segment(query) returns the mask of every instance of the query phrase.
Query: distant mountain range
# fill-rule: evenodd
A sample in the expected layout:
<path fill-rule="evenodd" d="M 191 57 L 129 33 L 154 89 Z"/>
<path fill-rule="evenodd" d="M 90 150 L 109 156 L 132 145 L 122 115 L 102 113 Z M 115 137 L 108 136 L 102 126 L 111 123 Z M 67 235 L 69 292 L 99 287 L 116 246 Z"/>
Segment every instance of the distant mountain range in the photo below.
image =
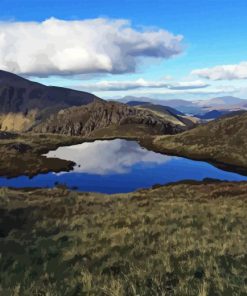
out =
<path fill-rule="evenodd" d="M 133 102 L 142 102 L 171 107 L 183 113 L 202 116 L 207 113 L 214 110 L 217 111 L 221 110 L 223 115 L 224 111 L 229 112 L 243 109 L 247 109 L 247 100 L 234 97 L 230 96 L 220 97 L 213 98 L 209 100 L 204 100 L 192 101 L 179 99 L 169 100 L 155 99 L 147 97 L 139 97 L 127 96 L 119 100 L 124 103 Z M 214 115 L 212 112 L 210 116 Z"/>
<path fill-rule="evenodd" d="M 175 107 L 184 106 L 190 106 L 194 104 L 193 102 L 185 100 L 179 99 L 168 100 L 156 99 L 148 97 L 140 97 L 130 96 L 126 96 L 119 100 L 117 100 L 123 103 L 127 103 L 131 101 L 145 102 L 146 103 L 148 102 L 154 104 L 162 105 L 177 108 Z"/>
<path fill-rule="evenodd" d="M 247 107 L 247 100 L 238 98 L 237 97 L 229 96 L 225 96 L 223 97 L 219 97 L 213 98 L 209 100 L 198 101 L 196 102 L 198 105 L 205 106 L 215 107 L 216 106 L 234 106 L 238 105 L 240 106 Z"/>
<path fill-rule="evenodd" d="M 196 117 L 203 120 L 211 120 L 219 118 L 227 114 L 231 113 L 231 111 L 223 110 L 213 110 L 208 112 L 207 112 L 203 114 L 199 114 L 193 115 Z"/>
<path fill-rule="evenodd" d="M 159 111 L 169 112 L 176 115 L 184 115 L 183 113 L 177 110 L 176 109 L 169 106 L 162 105 L 158 104 L 153 104 L 149 102 L 135 101 L 130 101 L 126 103 L 126 104 L 130 106 L 143 106 L 141 107 L 151 109 Z"/>

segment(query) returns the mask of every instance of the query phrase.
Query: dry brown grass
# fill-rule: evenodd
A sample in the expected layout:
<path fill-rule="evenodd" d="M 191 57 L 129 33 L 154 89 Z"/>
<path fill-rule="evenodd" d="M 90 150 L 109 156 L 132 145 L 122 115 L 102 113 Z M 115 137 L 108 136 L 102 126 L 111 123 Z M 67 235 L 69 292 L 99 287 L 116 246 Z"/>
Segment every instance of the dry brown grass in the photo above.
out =
<path fill-rule="evenodd" d="M 153 145 L 157 149 L 166 153 L 170 153 L 196 159 L 205 160 L 212 160 L 210 161 L 221 163 L 238 167 L 246 172 L 247 170 L 247 139 L 246 135 L 247 127 L 247 112 L 243 113 L 244 114 L 223 118 L 198 127 L 189 131 L 173 136 L 162 136 L 155 138 Z"/>
<path fill-rule="evenodd" d="M 151 190 L 145 190 L 125 195 L 78 194 L 65 189 L 14 191 L 2 189 L 0 201 L 1 205 L 0 283 L 3 295 L 117 295 L 201 295 L 246 295 L 247 289 L 246 281 L 247 263 L 246 245 L 247 241 L 247 222 L 246 218 L 247 208 L 247 183 L 215 183 L 180 184 L 167 186 Z"/>

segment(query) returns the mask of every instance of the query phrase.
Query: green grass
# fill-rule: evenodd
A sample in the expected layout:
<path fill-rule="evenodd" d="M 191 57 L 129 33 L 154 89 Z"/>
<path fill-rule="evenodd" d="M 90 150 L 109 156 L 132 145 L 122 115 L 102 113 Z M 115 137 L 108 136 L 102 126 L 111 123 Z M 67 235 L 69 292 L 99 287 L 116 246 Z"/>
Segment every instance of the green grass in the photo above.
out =
<path fill-rule="evenodd" d="M 17 191 L 6 189 L 0 190 L 0 294 L 21 296 L 40 295 L 107 295 L 113 296 L 128 295 L 197 295 L 201 296 L 208 295 L 247 295 L 247 218 L 247 183 L 207 183 L 177 184 L 124 195 L 106 195 L 70 192 L 62 188 L 47 190 L 35 190 Z"/>

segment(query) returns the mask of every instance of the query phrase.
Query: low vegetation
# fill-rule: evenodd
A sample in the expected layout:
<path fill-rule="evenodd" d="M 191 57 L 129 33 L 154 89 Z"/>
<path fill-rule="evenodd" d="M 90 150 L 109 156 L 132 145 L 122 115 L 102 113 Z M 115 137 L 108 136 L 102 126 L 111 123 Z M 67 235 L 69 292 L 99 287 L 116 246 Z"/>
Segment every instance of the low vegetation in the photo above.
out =
<path fill-rule="evenodd" d="M 247 210 L 247 183 L 225 183 L 206 181 L 202 182 L 187 182 L 145 190 L 123 195 L 107 195 L 71 192 L 65 188 L 45 189 L 12 190 L 3 188 L 0 191 L 0 294 L 20 296 L 41 295 L 109 295 L 113 296 L 132 295 L 184 295 L 209 296 L 230 295 L 243 296 L 247 294 L 247 234 L 246 230 L 247 226 L 246 214 Z"/>
<path fill-rule="evenodd" d="M 194 159 L 205 160 L 213 162 L 223 167 L 226 165 L 231 166 L 240 172 L 247 173 L 247 139 L 246 135 L 247 125 L 247 112 L 243 112 L 242 114 L 233 116 L 228 115 L 223 118 L 213 121 L 207 124 L 196 127 L 196 128 L 174 136 L 164 136 L 156 137 L 153 143 L 152 147 L 156 150 L 167 153 L 184 156 Z"/>
<path fill-rule="evenodd" d="M 21 175 L 25 175 L 32 176 L 38 173 L 43 173 L 53 171 L 69 170 L 73 167 L 73 163 L 65 160 L 55 159 L 48 159 L 41 155 L 62 145 L 69 145 L 81 143 L 82 139 L 75 137 L 70 137 L 59 135 L 23 134 L 0 133 L 0 175 L 9 177 Z"/>

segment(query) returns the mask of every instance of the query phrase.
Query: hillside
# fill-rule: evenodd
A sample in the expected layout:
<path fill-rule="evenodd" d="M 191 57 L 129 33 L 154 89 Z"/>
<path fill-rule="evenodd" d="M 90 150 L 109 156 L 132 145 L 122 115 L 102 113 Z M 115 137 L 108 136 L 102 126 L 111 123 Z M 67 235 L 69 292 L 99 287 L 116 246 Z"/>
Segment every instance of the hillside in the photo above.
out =
<path fill-rule="evenodd" d="M 28 80 L 11 73 L 3 71 L 0 71 L 0 130 L 9 131 L 13 130 L 18 131 L 27 130 L 36 122 L 48 117 L 51 113 L 68 107 L 85 105 L 94 101 L 98 101 L 102 100 L 92 94 L 84 92 L 58 87 L 47 86 L 34 82 Z"/>
<path fill-rule="evenodd" d="M 163 113 L 170 112 L 171 114 L 180 115 L 184 115 L 183 113 L 179 111 L 174 108 L 168 106 L 156 104 L 153 104 L 149 102 L 134 101 L 130 101 L 126 103 L 126 104 L 130 106 L 142 106 L 147 108 L 157 110 L 165 112 Z"/>
<path fill-rule="evenodd" d="M 215 107 L 220 106 L 225 106 L 226 108 L 229 106 L 234 106 L 239 105 L 240 108 L 241 106 L 246 107 L 247 105 L 247 100 L 245 99 L 241 99 L 236 97 L 230 96 L 225 96 L 223 97 L 218 97 L 207 100 L 198 101 L 197 103 L 200 105 L 205 106 Z"/>
<path fill-rule="evenodd" d="M 233 115 L 228 114 L 224 117 L 204 125 L 199 126 L 196 128 L 185 132 L 179 135 L 158 137 L 154 140 L 154 145 L 156 149 L 167 153 L 170 153 L 188 157 L 193 159 L 206 160 L 217 163 L 221 165 L 227 164 L 240 171 L 247 173 L 247 136 L 246 132 L 247 128 L 247 112 L 243 112 L 239 114 L 232 113 Z"/>
<path fill-rule="evenodd" d="M 174 123 L 170 118 L 164 118 L 150 111 L 127 106 L 128 105 L 113 102 L 100 101 L 102 102 L 95 102 L 84 106 L 68 108 L 50 116 L 47 120 L 33 128 L 33 132 L 44 133 L 55 133 L 67 135 L 94 136 L 126 136 L 154 134 L 174 134 L 187 129 L 187 126 Z"/>
<path fill-rule="evenodd" d="M 172 122 L 172 123 L 186 127 L 186 126 L 191 127 L 195 127 L 199 120 L 195 120 L 197 119 L 189 116 L 184 115 L 183 113 L 171 107 L 156 104 L 148 103 L 136 105 L 134 106 L 140 110 L 148 110 L 157 115 L 167 120 Z"/>
<path fill-rule="evenodd" d="M 131 101 L 137 101 L 146 103 L 148 102 L 153 104 L 157 104 L 161 105 L 168 106 L 175 108 L 181 106 L 192 106 L 194 103 L 190 101 L 181 99 L 171 99 L 167 100 L 163 99 L 156 99 L 148 97 L 140 97 L 130 96 L 126 96 L 119 100 L 120 101 L 124 103 L 127 103 Z"/>
<path fill-rule="evenodd" d="M 247 206 L 246 197 L 247 183 L 187 182 L 121 195 L 108 195 L 71 192 L 65 188 L 12 190 L 0 188 L 0 253 L 1 295 L 29 296 L 34 295 L 90 295 L 94 296 L 113 295 L 119 296 L 154 295 L 171 295 L 175 296 L 188 295 L 194 296 L 213 295 L 246 295 L 246 265 L 247 221 L 246 216 Z"/>
<path fill-rule="evenodd" d="M 213 110 L 208 112 L 207 112 L 203 114 L 199 114 L 193 115 L 197 118 L 205 120 L 211 120 L 216 119 L 232 112 L 224 110 Z"/>

